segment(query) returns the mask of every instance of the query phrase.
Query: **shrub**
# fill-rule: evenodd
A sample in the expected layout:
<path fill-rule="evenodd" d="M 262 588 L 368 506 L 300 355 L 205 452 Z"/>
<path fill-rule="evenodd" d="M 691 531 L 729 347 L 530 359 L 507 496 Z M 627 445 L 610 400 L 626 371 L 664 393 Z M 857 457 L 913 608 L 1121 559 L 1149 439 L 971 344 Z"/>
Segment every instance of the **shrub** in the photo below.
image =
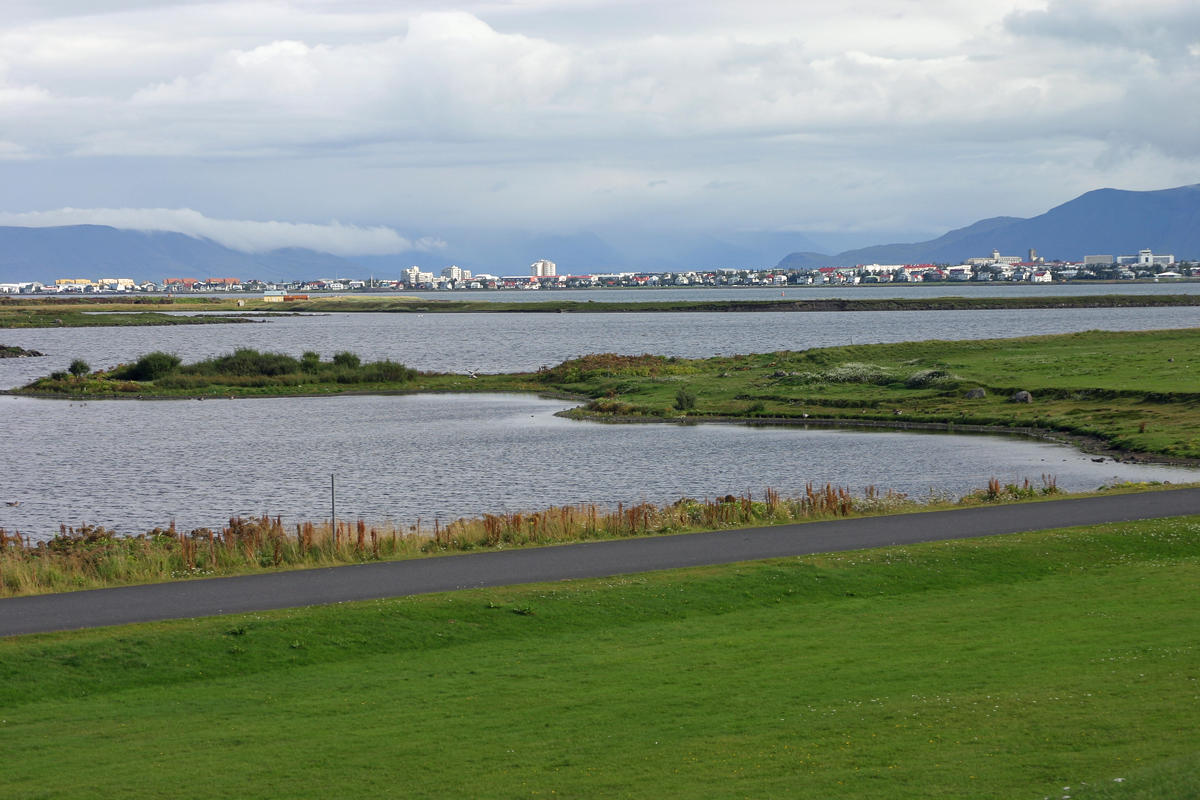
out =
<path fill-rule="evenodd" d="M 320 368 L 320 354 L 314 351 L 307 351 L 302 354 L 300 361 L 301 369 L 306 372 L 317 372 Z"/>
<path fill-rule="evenodd" d="M 693 409 L 696 404 L 696 395 L 682 387 L 676 392 L 674 406 L 678 410 L 685 411 Z"/>
<path fill-rule="evenodd" d="M 90 365 L 83 359 L 75 359 L 69 365 L 68 370 L 72 376 L 79 378 L 89 374 L 91 371 Z"/>
<path fill-rule="evenodd" d="M 362 381 L 367 382 L 401 382 L 411 380 L 415 371 L 402 364 L 388 360 L 367 364 L 362 370 Z"/>
<path fill-rule="evenodd" d="M 358 355 L 347 351 L 343 351 L 335 354 L 332 360 L 333 364 L 339 367 L 351 369 L 356 369 L 361 365 L 361 361 Z"/>
<path fill-rule="evenodd" d="M 176 373 L 165 377 L 157 381 L 157 388 L 162 389 L 194 389 L 199 387 L 208 385 L 208 379 L 201 376 L 188 375 L 184 375 Z"/>
<path fill-rule="evenodd" d="M 188 374 L 234 376 L 268 376 L 288 374 L 300 371 L 300 362 L 289 356 L 279 353 L 261 353 L 255 349 L 242 348 L 229 355 L 214 358 L 183 368 Z"/>
<path fill-rule="evenodd" d="M 843 383 L 861 383 L 884 384 L 890 383 L 893 379 L 891 374 L 883 367 L 872 364 L 856 362 L 847 362 L 825 372 L 824 377 L 828 382 Z"/>
<path fill-rule="evenodd" d="M 905 387 L 910 388 L 924 388 L 932 386 L 951 386 L 956 384 L 960 378 L 943 369 L 932 368 L 912 373 L 905 381 Z"/>
<path fill-rule="evenodd" d="M 179 368 L 181 361 L 179 357 L 165 352 L 157 351 L 142 356 L 134 363 L 115 370 L 112 375 L 113 379 L 139 381 L 154 381 L 173 373 Z"/>
<path fill-rule="evenodd" d="M 539 379 L 545 382 L 574 383 L 596 378 L 627 377 L 649 377 L 663 375 L 692 373 L 696 371 L 695 366 L 675 358 L 646 354 L 639 356 L 630 356 L 611 353 L 587 355 L 565 361 L 556 366 L 539 370 Z"/>

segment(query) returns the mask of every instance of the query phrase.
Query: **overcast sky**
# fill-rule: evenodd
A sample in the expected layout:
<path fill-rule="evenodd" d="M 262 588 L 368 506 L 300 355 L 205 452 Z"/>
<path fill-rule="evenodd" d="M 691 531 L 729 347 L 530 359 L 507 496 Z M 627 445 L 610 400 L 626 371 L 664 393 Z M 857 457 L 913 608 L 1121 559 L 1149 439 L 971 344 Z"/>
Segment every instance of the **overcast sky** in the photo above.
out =
<path fill-rule="evenodd" d="M 196 233 L 248 250 L 297 244 L 351 255 L 441 246 L 447 230 L 506 227 L 551 232 L 632 228 L 661 232 L 758 230 L 933 235 L 990 215 L 1032 216 L 1092 188 L 1155 189 L 1200 182 L 1200 6 L 1195 0 L 816 0 L 503 0 L 458 4 L 395 0 L 296 0 L 213 2 L 130 0 L 4 0 L 0 22 L 0 224 L 102 223 Z"/>

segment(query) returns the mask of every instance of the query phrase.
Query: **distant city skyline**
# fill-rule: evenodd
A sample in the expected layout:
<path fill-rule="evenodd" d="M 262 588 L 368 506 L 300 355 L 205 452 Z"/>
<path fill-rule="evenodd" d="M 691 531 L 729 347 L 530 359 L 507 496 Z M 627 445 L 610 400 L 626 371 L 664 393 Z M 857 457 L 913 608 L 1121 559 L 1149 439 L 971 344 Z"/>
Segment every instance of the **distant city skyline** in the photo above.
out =
<path fill-rule="evenodd" d="M 8 0 L 0 36 L 0 225 L 96 224 L 199 235 L 247 253 L 299 246 L 347 257 L 452 250 L 471 231 L 515 230 L 550 235 L 591 231 L 685 237 L 695 233 L 802 232 L 831 252 L 888 241 L 916 241 L 995 214 L 1031 216 L 1097 187 L 1145 190 L 1200 182 L 1200 9 L 1194 2 L 1053 0 L 813 3 L 547 0 L 537 3 L 293 0 L 274 2 Z"/>

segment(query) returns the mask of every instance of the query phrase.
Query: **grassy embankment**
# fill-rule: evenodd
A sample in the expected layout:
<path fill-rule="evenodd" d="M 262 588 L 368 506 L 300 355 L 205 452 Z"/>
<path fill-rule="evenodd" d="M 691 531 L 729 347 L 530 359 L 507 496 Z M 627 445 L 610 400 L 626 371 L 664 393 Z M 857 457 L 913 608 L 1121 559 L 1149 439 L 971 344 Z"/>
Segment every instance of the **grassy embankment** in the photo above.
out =
<path fill-rule="evenodd" d="M 155 326 L 236 323 L 251 321 L 246 319 L 232 316 L 184 316 L 162 313 L 166 311 L 230 311 L 241 310 L 235 301 L 216 303 L 194 302 L 176 302 L 174 298 L 160 297 L 98 298 L 15 298 L 0 296 L 0 328 Z"/>
<path fill-rule="evenodd" d="M 707 419 L 850 424 L 918 428 L 931 425 L 965 431 L 988 429 L 1073 437 L 1080 443 L 1130 456 L 1171 460 L 1200 459 L 1200 328 L 1164 331 L 1083 333 L 1006 339 L 862 345 L 691 360 L 658 356 L 588 355 L 540 372 L 477 376 L 404 372 L 404 379 L 381 382 L 371 366 L 339 371 L 320 362 L 245 351 L 246 359 L 230 357 L 172 369 L 145 380 L 130 372 L 134 365 L 78 377 L 61 374 L 36 381 L 18 392 L 55 396 L 232 396 L 316 394 L 350 392 L 524 391 L 588 398 L 587 404 L 573 413 L 600 419 L 702 421 Z M 1032 403 L 1012 402 L 1017 391 L 1031 392 Z"/>
<path fill-rule="evenodd" d="M 962 798 L 1146 798 L 1196 796 L 1200 611 L 1193 597 L 1200 578 L 1200 518 L 1189 517 L 548 585 L 485 590 L 0 640 L 0 749 L 13 755 L 0 772 L 0 794 L 6 797 L 514 797 L 521 796 Z"/>

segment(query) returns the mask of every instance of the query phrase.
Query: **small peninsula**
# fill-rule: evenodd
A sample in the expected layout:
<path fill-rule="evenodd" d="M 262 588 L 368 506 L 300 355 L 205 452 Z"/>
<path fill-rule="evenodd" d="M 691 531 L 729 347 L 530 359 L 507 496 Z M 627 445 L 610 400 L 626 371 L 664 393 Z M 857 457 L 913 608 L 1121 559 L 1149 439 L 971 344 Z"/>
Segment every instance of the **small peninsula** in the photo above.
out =
<path fill-rule="evenodd" d="M 1098 308 L 1200 307 L 1200 294 L 1113 294 L 1077 296 L 1034 295 L 1019 297 L 986 297 L 956 296 L 936 297 L 838 298 L 804 297 L 801 290 L 784 299 L 756 300 L 737 299 L 737 290 L 713 290 L 711 300 L 653 300 L 655 290 L 647 289 L 647 299 L 618 301 L 561 299 L 525 300 L 446 299 L 388 295 L 320 296 L 271 303 L 259 297 L 233 298 L 204 297 L 58 298 L 0 299 L 0 328 L 221 324 L 255 322 L 275 316 L 364 312 L 411 314 L 448 313 L 651 313 L 706 312 L 718 313 L 795 312 L 939 311 Z M 596 296 L 603 298 L 604 290 L 596 290 Z"/>
<path fill-rule="evenodd" d="M 859 345 L 694 359 L 648 355 L 592 354 L 532 373 L 460 374 L 418 372 L 393 361 L 364 363 L 355 353 L 339 352 L 327 360 L 314 351 L 295 357 L 246 349 L 186 366 L 172 353 L 149 353 L 133 363 L 94 372 L 57 372 L 10 393 L 60 398 L 215 398 L 443 392 L 530 392 L 579 399 L 583 404 L 565 414 L 572 417 L 625 422 L 688 422 L 715 421 L 1014 433 L 1065 441 L 1109 457 L 1200 464 L 1200 328 L 1172 330 L 1131 332 L 1096 331 L 1025 338 Z"/>

